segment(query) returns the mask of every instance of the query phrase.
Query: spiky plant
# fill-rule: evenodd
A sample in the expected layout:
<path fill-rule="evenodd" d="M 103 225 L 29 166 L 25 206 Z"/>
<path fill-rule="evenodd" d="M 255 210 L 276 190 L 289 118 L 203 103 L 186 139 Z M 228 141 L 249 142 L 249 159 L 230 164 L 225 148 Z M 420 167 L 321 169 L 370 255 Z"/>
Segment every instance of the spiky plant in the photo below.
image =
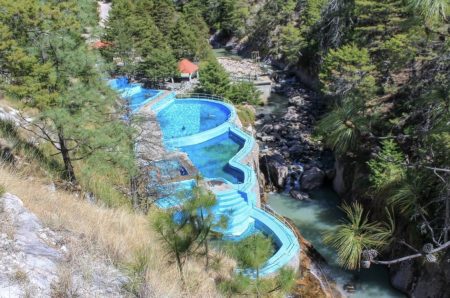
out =
<path fill-rule="evenodd" d="M 322 119 L 318 123 L 317 127 L 320 134 L 324 136 L 325 143 L 339 155 L 342 155 L 356 146 L 361 131 L 360 118 L 355 107 L 350 103 L 345 103 L 334 109 Z"/>
<path fill-rule="evenodd" d="M 408 216 L 414 215 L 419 209 L 423 211 L 419 204 L 420 196 L 420 186 L 417 184 L 413 184 L 406 180 L 398 186 L 398 187 L 392 195 L 388 197 L 388 203 L 391 205 L 402 214 Z"/>
<path fill-rule="evenodd" d="M 407 0 L 407 5 L 414 11 L 419 13 L 427 22 L 435 20 L 446 20 L 447 17 L 446 14 L 448 10 L 449 3 L 448 0 Z"/>
<path fill-rule="evenodd" d="M 355 202 L 351 205 L 344 204 L 342 207 L 346 217 L 336 229 L 325 233 L 323 238 L 325 243 L 331 245 L 337 250 L 338 258 L 338 263 L 342 266 L 348 269 L 358 269 L 361 263 L 361 257 L 364 250 L 373 248 L 377 249 L 381 248 L 387 244 L 392 233 L 393 229 L 393 221 L 389 225 L 376 222 L 370 222 L 368 218 L 368 213 L 365 213 L 360 203 Z"/>

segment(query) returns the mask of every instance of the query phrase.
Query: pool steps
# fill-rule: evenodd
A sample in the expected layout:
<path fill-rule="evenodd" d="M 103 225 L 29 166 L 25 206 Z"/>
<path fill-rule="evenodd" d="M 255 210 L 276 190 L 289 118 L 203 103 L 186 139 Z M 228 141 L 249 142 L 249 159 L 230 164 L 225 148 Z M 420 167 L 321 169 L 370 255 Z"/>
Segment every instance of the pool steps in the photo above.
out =
<path fill-rule="evenodd" d="M 230 217 L 228 225 L 225 229 L 218 228 L 217 231 L 223 233 L 225 239 L 240 239 L 246 232 L 250 231 L 255 227 L 260 230 L 271 236 L 279 248 L 275 254 L 268 260 L 260 270 L 260 276 L 267 276 L 273 274 L 281 268 L 287 265 L 294 260 L 298 261 L 300 246 L 295 234 L 288 226 L 272 215 L 258 208 L 259 199 L 253 189 L 258 186 L 256 174 L 252 167 L 242 162 L 252 151 L 255 144 L 255 139 L 235 125 L 235 121 L 237 116 L 234 107 L 227 103 L 219 102 L 232 110 L 228 121 L 214 128 L 198 133 L 194 135 L 164 140 L 164 144 L 170 149 L 174 150 L 184 146 L 199 144 L 226 133 L 232 134 L 240 139 L 243 143 L 242 147 L 237 154 L 230 159 L 229 166 L 243 173 L 244 176 L 243 183 L 235 184 L 228 183 L 232 185 L 234 189 L 225 191 L 214 191 L 217 199 L 217 204 L 214 210 L 218 221 L 222 215 L 226 215 Z M 175 96 L 171 96 L 165 100 L 164 99 L 152 108 L 155 113 L 159 112 L 172 103 L 177 100 L 190 100 L 188 99 L 176 99 Z M 244 273 L 255 278 L 257 273 L 253 270 L 245 270 Z M 217 103 L 217 100 L 200 99 L 203 101 L 212 101 Z M 232 210 L 236 210 L 235 212 L 230 214 Z"/>
<path fill-rule="evenodd" d="M 201 143 L 225 133 L 230 133 L 242 140 L 243 146 L 237 154 L 230 159 L 229 166 L 243 173 L 244 177 L 243 183 L 233 184 L 223 179 L 216 179 L 229 183 L 234 189 L 223 191 L 215 191 L 217 202 L 214 210 L 218 217 L 222 215 L 229 215 L 229 211 L 235 210 L 227 227 L 223 229 L 224 239 L 235 240 L 240 240 L 251 234 L 255 228 L 261 230 L 272 237 L 279 248 L 275 254 L 268 260 L 260 270 L 260 276 L 267 276 L 274 273 L 294 260 L 298 259 L 300 247 L 296 237 L 291 229 L 277 218 L 258 207 L 259 199 L 253 190 L 258 184 L 255 171 L 241 161 L 250 154 L 255 144 L 254 138 L 243 131 L 235 125 L 237 115 L 233 106 L 227 103 L 208 99 L 200 99 L 204 101 L 209 101 L 222 104 L 230 110 L 229 120 L 212 129 L 190 136 L 164 140 L 166 148 L 175 150 L 180 147 Z M 163 94 L 164 90 L 160 92 L 137 106 L 132 106 L 132 111 L 136 112 L 144 106 L 148 106 L 156 114 L 177 100 L 175 93 Z M 119 91 L 123 97 L 129 97 L 140 92 L 142 87 L 137 84 L 130 84 L 131 88 L 124 91 L 123 81 L 112 80 L 110 86 L 114 89 Z M 257 272 L 253 270 L 243 270 L 245 274 L 255 278 Z"/>

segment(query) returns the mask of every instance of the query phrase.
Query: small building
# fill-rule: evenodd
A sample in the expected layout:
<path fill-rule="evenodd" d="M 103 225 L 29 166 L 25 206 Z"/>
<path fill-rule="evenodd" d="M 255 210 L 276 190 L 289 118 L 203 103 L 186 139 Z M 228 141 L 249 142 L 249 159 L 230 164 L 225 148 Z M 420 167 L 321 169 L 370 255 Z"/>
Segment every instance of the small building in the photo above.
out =
<path fill-rule="evenodd" d="M 199 76 L 198 71 L 198 66 L 187 59 L 182 59 L 178 64 L 178 69 L 181 75 L 181 78 L 188 78 L 190 82 L 190 80 L 194 77 L 198 77 Z"/>
<path fill-rule="evenodd" d="M 112 43 L 111 42 L 98 40 L 99 41 L 97 41 L 92 44 L 92 48 L 97 49 L 101 49 L 106 48 L 112 46 Z"/>

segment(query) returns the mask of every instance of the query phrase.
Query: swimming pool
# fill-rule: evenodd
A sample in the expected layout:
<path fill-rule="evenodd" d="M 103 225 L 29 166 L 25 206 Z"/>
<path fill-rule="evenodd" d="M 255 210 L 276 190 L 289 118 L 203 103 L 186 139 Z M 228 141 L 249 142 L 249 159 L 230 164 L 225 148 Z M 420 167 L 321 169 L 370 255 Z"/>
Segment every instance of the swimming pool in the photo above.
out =
<path fill-rule="evenodd" d="M 129 106 L 132 111 L 136 111 L 145 104 L 153 99 L 163 91 L 157 90 L 144 88 L 139 84 L 131 83 L 131 85 L 125 77 L 121 77 L 116 79 L 110 80 L 108 83 L 111 88 L 119 92 L 122 98 L 126 100 Z"/>
<path fill-rule="evenodd" d="M 205 178 L 222 178 L 234 184 L 241 183 L 243 180 L 243 173 L 229 166 L 228 161 L 238 153 L 243 146 L 243 141 L 239 138 L 231 133 L 226 133 L 202 143 L 194 145 L 181 147 L 180 149 L 188 154 L 189 158 L 200 172 Z"/>
<path fill-rule="evenodd" d="M 193 135 L 203 131 L 209 130 L 222 124 L 230 118 L 231 112 L 227 107 L 222 104 L 210 101 L 205 101 L 193 99 L 184 99 L 175 101 L 161 111 L 157 115 L 165 139 L 169 139 Z"/>

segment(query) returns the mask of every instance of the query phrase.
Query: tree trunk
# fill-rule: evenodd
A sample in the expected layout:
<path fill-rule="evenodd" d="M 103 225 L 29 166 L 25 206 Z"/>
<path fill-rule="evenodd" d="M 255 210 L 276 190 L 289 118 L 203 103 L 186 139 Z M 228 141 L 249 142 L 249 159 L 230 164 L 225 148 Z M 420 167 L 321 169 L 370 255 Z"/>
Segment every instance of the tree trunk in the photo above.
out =
<path fill-rule="evenodd" d="M 138 180 L 137 182 L 138 178 L 139 177 L 133 176 L 130 179 L 130 191 L 133 203 L 133 206 L 134 210 L 138 210 L 139 204 L 138 199 L 139 201 L 138 186 L 137 188 Z"/>
<path fill-rule="evenodd" d="M 445 213 L 444 232 L 444 242 L 447 242 L 448 240 L 448 233 L 450 226 L 450 178 L 448 178 L 447 181 L 447 191 L 445 205 Z"/>
<path fill-rule="evenodd" d="M 65 176 L 70 182 L 75 183 L 77 182 L 75 175 L 75 174 L 70 156 L 69 151 L 67 147 L 66 142 L 62 129 L 60 129 L 58 135 L 60 151 L 64 164 L 64 174 Z"/>
<path fill-rule="evenodd" d="M 182 264 L 180 256 L 178 252 L 176 252 L 176 259 L 178 268 L 180 275 L 180 277 L 183 285 L 184 287 L 185 283 L 182 267 Z"/>
<path fill-rule="evenodd" d="M 209 265 L 209 250 L 208 239 L 205 239 L 205 254 L 206 260 L 205 269 L 207 272 Z"/>

